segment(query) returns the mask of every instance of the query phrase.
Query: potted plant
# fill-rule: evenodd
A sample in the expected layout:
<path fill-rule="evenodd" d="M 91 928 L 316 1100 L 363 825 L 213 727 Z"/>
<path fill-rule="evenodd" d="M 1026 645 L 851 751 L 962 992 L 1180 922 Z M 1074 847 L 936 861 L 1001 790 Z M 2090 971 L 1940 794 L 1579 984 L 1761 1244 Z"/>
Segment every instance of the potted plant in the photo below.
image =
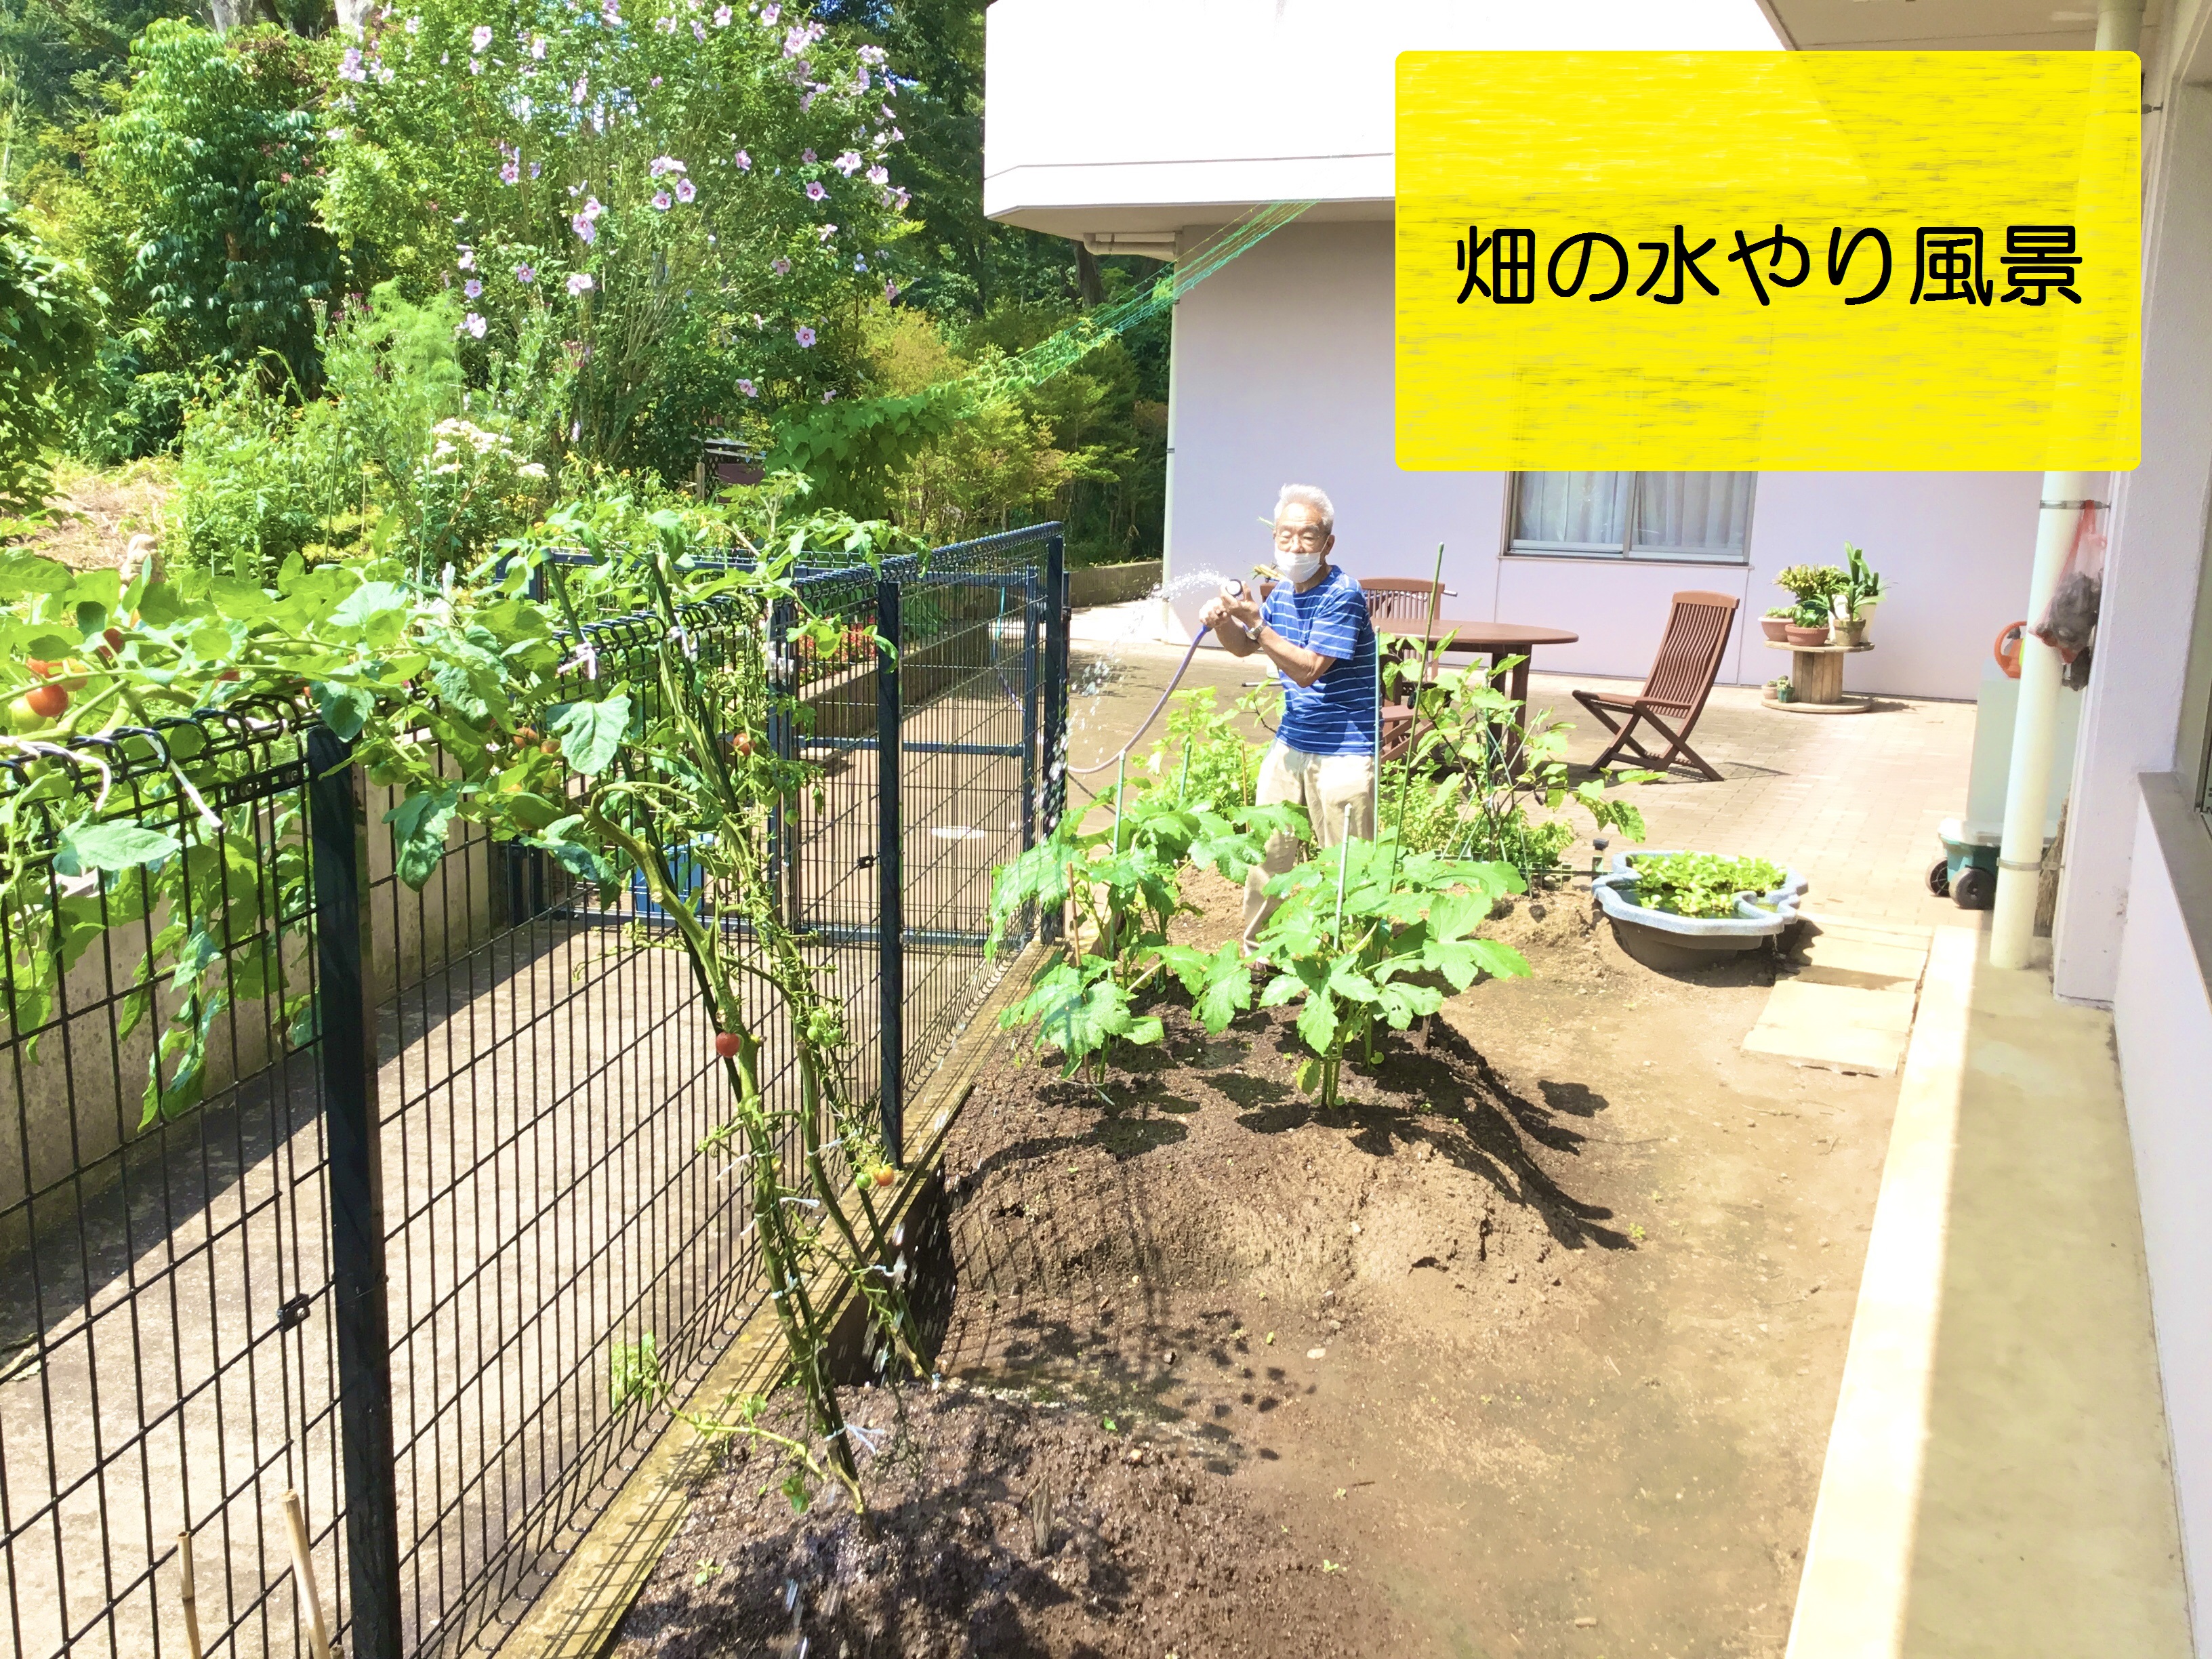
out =
<path fill-rule="evenodd" d="M 1776 575 L 1776 585 L 1791 592 L 1797 603 L 1784 626 L 1784 641 L 1794 646 L 1809 647 L 1827 644 L 1833 599 L 1846 586 L 1845 571 L 1835 566 L 1800 565 L 1785 568 Z"/>
<path fill-rule="evenodd" d="M 1782 933 L 1798 920 L 1798 906 L 1808 884 L 1802 875 L 1763 859 L 1728 857 L 1692 852 L 1656 851 L 1620 854 L 1613 860 L 1611 871 L 1593 879 L 1593 897 L 1613 926 L 1616 939 L 1626 952 L 1645 965 L 1662 970 L 1708 965 L 1735 953 L 1754 949 Z"/>
<path fill-rule="evenodd" d="M 1774 701 L 1778 703 L 1787 703 L 1794 700 L 1794 691 L 1790 677 L 1785 675 L 1776 678 L 1768 685 Z"/>
<path fill-rule="evenodd" d="M 1863 550 L 1847 542 L 1843 586 L 1832 598 L 1834 637 L 1837 643 L 1852 646 L 1863 644 L 1872 610 L 1886 594 L 1881 576 L 1867 563 Z"/>
<path fill-rule="evenodd" d="M 1766 639 L 1774 641 L 1785 641 L 1786 629 L 1795 612 L 1795 606 L 1779 606 L 1768 611 L 1761 619 L 1761 627 Z"/>

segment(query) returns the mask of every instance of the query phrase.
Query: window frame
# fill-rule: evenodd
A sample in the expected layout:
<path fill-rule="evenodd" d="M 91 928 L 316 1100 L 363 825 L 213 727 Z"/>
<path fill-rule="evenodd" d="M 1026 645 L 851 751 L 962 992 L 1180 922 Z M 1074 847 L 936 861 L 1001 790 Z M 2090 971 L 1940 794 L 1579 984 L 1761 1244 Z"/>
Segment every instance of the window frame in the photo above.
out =
<path fill-rule="evenodd" d="M 1751 471 L 1746 512 L 1744 545 L 1734 550 L 1636 546 L 1634 538 L 1644 478 L 1653 474 L 1632 470 L 1623 537 L 1619 544 L 1522 541 L 1511 533 L 1517 524 L 1521 494 L 1530 474 L 1522 471 L 1511 473 L 1511 487 L 1508 492 L 1504 557 L 1583 558 L 1654 564 L 1713 565 L 1741 568 L 1749 566 L 1749 544 L 1760 474 Z"/>

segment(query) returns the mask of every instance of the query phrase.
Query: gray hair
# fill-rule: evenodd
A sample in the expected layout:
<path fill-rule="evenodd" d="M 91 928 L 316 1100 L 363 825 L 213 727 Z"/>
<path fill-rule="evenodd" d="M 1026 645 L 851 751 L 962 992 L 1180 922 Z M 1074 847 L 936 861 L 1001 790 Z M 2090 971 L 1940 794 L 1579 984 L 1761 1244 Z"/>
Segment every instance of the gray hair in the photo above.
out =
<path fill-rule="evenodd" d="M 1274 520 L 1279 521 L 1285 508 L 1291 504 L 1300 504 L 1312 508 L 1319 516 L 1320 526 L 1325 536 L 1334 533 L 1334 513 L 1333 504 L 1326 492 L 1316 486 L 1298 483 L 1287 483 L 1281 487 L 1274 513 Z"/>

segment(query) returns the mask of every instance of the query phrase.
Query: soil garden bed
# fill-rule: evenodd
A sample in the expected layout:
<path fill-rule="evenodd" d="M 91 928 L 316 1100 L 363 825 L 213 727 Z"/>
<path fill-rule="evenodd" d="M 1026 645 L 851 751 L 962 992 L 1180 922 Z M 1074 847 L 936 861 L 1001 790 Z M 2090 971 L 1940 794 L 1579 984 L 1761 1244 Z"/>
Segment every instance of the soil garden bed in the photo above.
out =
<path fill-rule="evenodd" d="M 1533 979 L 1486 983 L 1450 1001 L 1425 1036 L 1394 1036 L 1380 1068 L 1347 1071 L 1347 1104 L 1316 1113 L 1291 1084 L 1300 1050 L 1283 1010 L 1248 1015 L 1216 1039 L 1170 1005 L 1162 1046 L 1121 1051 L 1104 1094 L 1013 1058 L 978 1084 L 946 1147 L 959 1284 L 937 1390 L 916 1389 L 875 1465 L 879 1520 L 871 1538 L 837 1503 L 795 1518 L 756 1462 L 737 1455 L 709 1481 L 625 1629 L 623 1655 L 810 1654 L 1599 1656 L 1781 1654 L 1894 1097 L 1894 1085 L 1741 1054 L 1772 975 L 1766 957 L 1665 975 L 1637 965 L 1589 923 L 1585 894 L 1517 902 L 1492 929 L 1529 956 Z M 1180 924 L 1194 944 L 1226 936 L 1237 895 L 1208 875 L 1188 883 L 1206 913 Z M 860 1421 L 893 1430 L 890 1397 L 862 1391 Z"/>

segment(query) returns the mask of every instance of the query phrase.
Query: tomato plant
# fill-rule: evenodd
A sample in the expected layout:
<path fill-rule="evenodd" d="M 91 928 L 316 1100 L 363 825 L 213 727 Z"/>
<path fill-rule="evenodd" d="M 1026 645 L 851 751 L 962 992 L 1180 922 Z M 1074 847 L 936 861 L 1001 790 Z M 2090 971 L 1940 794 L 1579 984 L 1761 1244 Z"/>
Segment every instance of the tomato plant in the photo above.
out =
<path fill-rule="evenodd" d="M 265 588 L 247 577 L 194 572 L 174 582 L 111 570 L 79 573 L 22 551 L 0 551 L 0 686 L 28 709 L 38 730 L 0 740 L 1 915 L 19 1030 L 44 1023 L 61 975 L 105 932 L 154 925 L 121 1016 L 125 1032 L 155 1013 L 157 981 L 173 994 L 145 1090 L 146 1123 L 198 1104 L 209 1033 L 233 999 L 243 1012 L 273 996 L 285 933 L 308 910 L 303 827 L 285 802 L 231 808 L 220 786 L 249 762 L 210 745 L 195 710 L 277 736 L 282 714 L 313 715 L 345 741 L 371 781 L 391 787 L 396 873 L 417 890 L 436 873 L 457 818 L 546 854 L 607 898 L 636 874 L 675 929 L 712 1028 L 730 1109 L 709 1146 L 727 1152 L 744 1183 L 767 1290 L 810 1413 L 815 1449 L 767 1433 L 746 1412 L 706 1425 L 775 1442 L 814 1480 L 833 1480 L 863 1506 L 860 1477 L 826 1365 L 823 1272 L 842 1272 L 893 1353 L 921 1364 L 901 1284 L 878 1265 L 892 1258 L 872 1181 L 847 1178 L 885 1167 L 875 1126 L 858 1101 L 844 1018 L 772 902 L 763 844 L 768 815 L 807 784 L 811 768 L 722 736 L 765 727 L 772 697 L 763 665 L 772 607 L 801 603 L 789 574 L 810 529 L 789 526 L 744 562 L 694 557 L 698 526 L 669 511 L 652 516 L 643 545 L 620 544 L 589 514 L 558 514 L 479 568 L 418 579 L 406 557 L 313 567 L 289 557 Z M 773 1031 L 795 1058 L 797 1106 L 770 1100 L 760 1060 Z M 270 1016 L 295 1044 L 314 1030 L 311 1000 L 288 995 Z M 653 1391 L 658 1373 L 646 1343 L 629 1352 L 627 1389 Z M 618 663 L 586 622 L 598 613 L 626 617 Z M 839 520 L 826 531 L 870 549 L 892 543 L 887 532 Z M 86 662 L 76 696 L 28 667 Z M 555 545 L 586 548 L 589 567 L 549 563 Z"/>

